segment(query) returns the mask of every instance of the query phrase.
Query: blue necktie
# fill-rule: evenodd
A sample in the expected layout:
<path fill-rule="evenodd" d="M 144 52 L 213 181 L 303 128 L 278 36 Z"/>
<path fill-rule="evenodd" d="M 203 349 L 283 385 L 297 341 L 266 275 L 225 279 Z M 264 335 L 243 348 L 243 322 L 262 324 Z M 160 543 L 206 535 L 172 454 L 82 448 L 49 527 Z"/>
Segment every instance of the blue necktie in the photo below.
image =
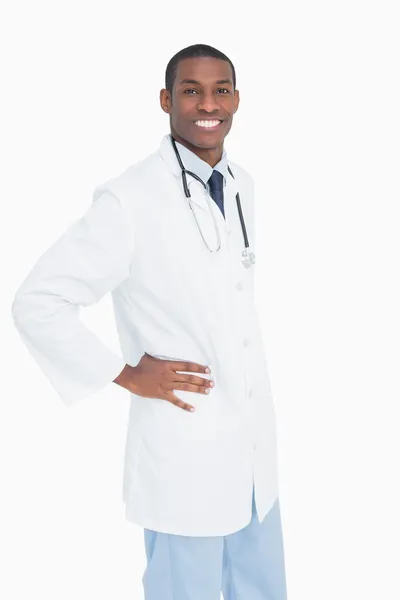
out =
<path fill-rule="evenodd" d="M 223 174 L 216 170 L 213 170 L 212 174 L 208 180 L 208 182 L 210 189 L 210 193 L 212 197 L 216 203 L 219 207 L 225 219 L 224 208 L 223 185 Z"/>

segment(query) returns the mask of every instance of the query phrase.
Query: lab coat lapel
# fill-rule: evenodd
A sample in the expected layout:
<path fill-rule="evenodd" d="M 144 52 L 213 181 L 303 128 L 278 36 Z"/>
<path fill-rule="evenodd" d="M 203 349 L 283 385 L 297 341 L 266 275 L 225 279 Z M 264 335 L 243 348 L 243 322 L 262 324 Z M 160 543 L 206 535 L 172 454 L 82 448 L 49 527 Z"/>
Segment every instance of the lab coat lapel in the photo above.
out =
<path fill-rule="evenodd" d="M 224 204 L 225 218 L 228 224 L 229 228 L 235 223 L 238 216 L 237 208 L 236 195 L 238 191 L 241 196 L 236 177 L 234 170 L 234 168 L 231 168 L 234 177 L 228 172 L 226 183 L 224 190 Z"/>

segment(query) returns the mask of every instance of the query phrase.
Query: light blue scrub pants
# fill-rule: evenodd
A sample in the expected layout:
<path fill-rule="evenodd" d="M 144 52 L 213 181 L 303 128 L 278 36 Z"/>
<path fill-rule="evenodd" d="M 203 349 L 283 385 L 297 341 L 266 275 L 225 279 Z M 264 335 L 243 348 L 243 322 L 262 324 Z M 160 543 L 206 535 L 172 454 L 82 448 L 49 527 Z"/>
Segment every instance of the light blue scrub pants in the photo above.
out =
<path fill-rule="evenodd" d="M 145 545 L 147 564 L 142 580 L 146 600 L 220 600 L 221 590 L 224 600 L 287 600 L 284 551 L 279 502 L 279 497 L 260 525 L 256 514 L 253 487 L 253 512 L 251 522 L 244 528 L 227 536 L 195 537 L 167 534 L 144 529 Z"/>

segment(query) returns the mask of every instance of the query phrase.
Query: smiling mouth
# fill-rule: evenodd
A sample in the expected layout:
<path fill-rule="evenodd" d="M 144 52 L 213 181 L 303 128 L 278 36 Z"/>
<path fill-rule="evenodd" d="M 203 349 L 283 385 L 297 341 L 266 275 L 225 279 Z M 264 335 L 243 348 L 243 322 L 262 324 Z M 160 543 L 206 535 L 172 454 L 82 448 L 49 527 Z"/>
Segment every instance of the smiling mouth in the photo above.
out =
<path fill-rule="evenodd" d="M 216 130 L 223 121 L 218 119 L 212 119 L 214 120 L 207 119 L 209 120 L 198 120 L 194 122 L 197 126 L 203 129 L 212 130 Z"/>

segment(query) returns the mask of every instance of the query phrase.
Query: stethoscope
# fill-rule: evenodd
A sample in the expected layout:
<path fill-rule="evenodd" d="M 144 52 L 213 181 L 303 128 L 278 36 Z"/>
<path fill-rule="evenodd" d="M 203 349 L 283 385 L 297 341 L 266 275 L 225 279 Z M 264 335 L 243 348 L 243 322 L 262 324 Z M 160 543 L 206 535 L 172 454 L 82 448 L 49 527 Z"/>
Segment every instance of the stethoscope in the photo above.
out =
<path fill-rule="evenodd" d="M 210 252 L 219 252 L 221 245 L 221 239 L 217 223 L 211 206 L 209 194 L 206 194 L 208 204 L 213 220 L 218 242 L 218 247 L 214 250 L 209 246 L 203 234 L 197 218 L 195 210 L 193 208 L 190 191 L 187 184 L 186 173 L 190 175 L 200 182 L 207 191 L 207 185 L 201 178 L 191 171 L 185 169 L 178 151 L 174 138 L 170 135 L 173 147 L 182 172 L 182 179 L 185 195 L 188 200 L 199 231 L 204 242 Z M 242 229 L 245 247 L 241 254 L 242 258 L 242 263 L 245 268 L 250 268 L 252 264 L 255 264 L 255 253 L 249 250 L 249 244 L 244 220 L 241 205 L 239 193 L 237 193 L 236 196 L 237 207 Z M 232 172 L 228 164 L 228 170 L 231 176 L 234 177 Z"/>

